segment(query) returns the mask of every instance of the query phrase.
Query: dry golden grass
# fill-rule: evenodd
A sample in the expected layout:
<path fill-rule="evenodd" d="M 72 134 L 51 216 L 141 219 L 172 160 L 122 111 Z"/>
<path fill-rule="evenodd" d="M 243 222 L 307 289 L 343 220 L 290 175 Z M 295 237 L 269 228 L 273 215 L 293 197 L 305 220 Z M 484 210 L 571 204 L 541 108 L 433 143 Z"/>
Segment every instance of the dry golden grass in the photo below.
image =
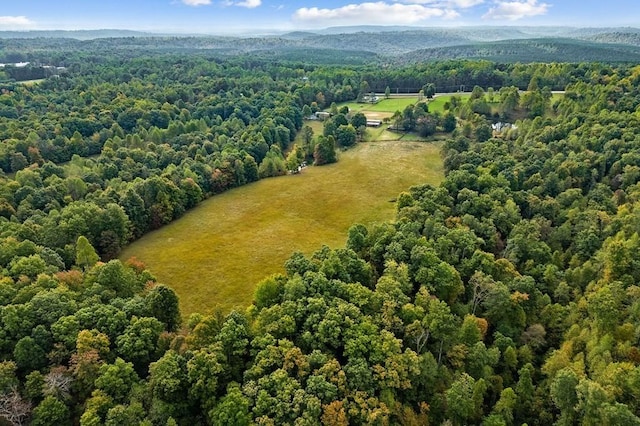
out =
<path fill-rule="evenodd" d="M 183 317 L 195 312 L 205 313 L 217 308 L 227 311 L 235 307 L 243 309 L 251 303 L 256 284 L 267 275 L 283 271 L 283 264 L 295 250 L 310 254 L 325 244 L 331 247 L 344 247 L 348 228 L 358 222 L 367 224 L 394 219 L 395 205 L 391 200 L 414 184 L 428 183 L 437 184 L 442 178 L 442 163 L 439 153 L 439 145 L 421 142 L 380 141 L 361 143 L 351 150 L 340 153 L 339 162 L 328 166 L 305 168 L 301 174 L 267 179 L 212 197 L 171 224 L 149 234 L 127 247 L 120 256 L 123 260 L 135 255 L 163 282 L 174 288 L 179 295 Z"/>

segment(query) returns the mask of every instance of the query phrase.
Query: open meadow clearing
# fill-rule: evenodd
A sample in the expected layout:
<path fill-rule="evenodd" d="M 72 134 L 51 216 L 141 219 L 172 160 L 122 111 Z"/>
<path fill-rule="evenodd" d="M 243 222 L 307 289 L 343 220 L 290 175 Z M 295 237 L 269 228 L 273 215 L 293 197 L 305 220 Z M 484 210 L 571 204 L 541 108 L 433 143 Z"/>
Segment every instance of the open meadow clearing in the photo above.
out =
<path fill-rule="evenodd" d="M 351 113 L 363 112 L 369 119 L 383 119 L 386 117 L 390 117 L 397 111 L 402 112 L 407 106 L 420 102 L 417 93 L 416 96 L 406 96 L 394 97 L 393 95 L 388 99 L 383 99 L 374 104 L 366 103 L 349 102 L 337 104 L 338 109 L 346 105 Z M 472 94 L 467 92 L 458 94 L 438 94 L 433 98 L 428 100 L 425 98 L 428 103 L 430 112 L 435 113 L 435 112 L 444 113 L 444 107 L 445 103 L 449 102 L 452 96 L 456 96 L 465 102 Z"/>
<path fill-rule="evenodd" d="M 429 108 L 430 113 L 435 113 L 437 112 L 442 113 L 446 112 L 444 107 L 446 103 L 450 101 L 453 96 L 457 96 L 459 98 L 463 101 L 467 101 L 471 95 L 470 93 L 461 93 L 457 94 L 442 94 L 440 95 L 436 94 L 436 96 L 428 102 Z"/>
<path fill-rule="evenodd" d="M 417 94 L 415 97 L 411 96 L 395 97 L 388 99 L 382 99 L 375 104 L 367 103 L 348 102 L 337 104 L 338 109 L 346 105 L 351 113 L 363 112 L 369 119 L 378 119 L 391 116 L 395 112 L 404 110 L 409 105 L 419 103 Z"/>
<path fill-rule="evenodd" d="M 348 228 L 355 223 L 369 224 L 393 219 L 395 210 L 394 200 L 399 193 L 413 185 L 425 183 L 437 184 L 443 177 L 440 145 L 422 142 L 383 141 L 362 143 L 340 155 L 338 163 L 320 167 L 308 167 L 299 174 L 267 179 L 226 192 L 208 199 L 176 221 L 143 237 L 126 248 L 121 255 L 122 260 L 134 256 L 145 263 L 161 282 L 170 285 L 179 294 L 183 317 L 195 312 L 207 312 L 217 308 L 227 311 L 235 307 L 243 309 L 251 303 L 256 284 L 267 275 L 283 271 L 283 264 L 295 250 L 309 255 L 326 244 L 332 247 L 341 247 L 345 244 Z"/>

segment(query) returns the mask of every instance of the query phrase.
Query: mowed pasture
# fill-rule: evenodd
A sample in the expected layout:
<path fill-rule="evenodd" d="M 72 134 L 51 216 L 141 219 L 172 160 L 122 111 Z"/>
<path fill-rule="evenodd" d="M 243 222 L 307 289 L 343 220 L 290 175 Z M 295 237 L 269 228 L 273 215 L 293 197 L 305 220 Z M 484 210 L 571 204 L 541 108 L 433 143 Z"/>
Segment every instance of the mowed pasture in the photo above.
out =
<path fill-rule="evenodd" d="M 433 113 L 437 112 L 441 113 L 445 113 L 444 105 L 451 100 L 451 96 L 457 96 L 464 102 L 470 97 L 471 93 L 460 93 L 458 94 L 436 94 L 435 98 L 429 99 L 419 100 L 418 95 L 414 96 L 403 96 L 395 97 L 392 94 L 390 99 L 383 99 L 374 104 L 368 103 L 362 103 L 350 102 L 337 104 L 338 109 L 346 105 L 349 109 L 350 113 L 354 113 L 361 112 L 370 119 L 383 119 L 391 116 L 397 111 L 401 112 L 409 105 L 424 101 L 428 103 L 429 111 Z"/>
<path fill-rule="evenodd" d="M 453 96 L 460 98 L 465 103 L 470 97 L 472 93 L 460 93 L 458 94 L 444 94 L 440 95 L 436 94 L 436 96 L 428 102 L 429 111 L 433 113 L 445 113 L 445 104 L 449 102 Z"/>
<path fill-rule="evenodd" d="M 414 96 L 392 97 L 388 99 L 382 99 L 375 104 L 369 103 L 364 103 L 350 102 L 337 104 L 338 109 L 347 106 L 351 114 L 362 112 L 369 119 L 383 119 L 387 117 L 391 117 L 396 111 L 402 111 L 409 105 L 419 103 L 418 96 Z"/>
<path fill-rule="evenodd" d="M 284 271 L 284 263 L 295 250 L 310 255 L 325 244 L 333 248 L 344 247 L 348 228 L 355 223 L 371 224 L 394 219 L 395 199 L 399 193 L 413 185 L 425 183 L 438 184 L 443 177 L 440 145 L 421 142 L 382 141 L 360 143 L 353 149 L 340 153 L 338 163 L 320 167 L 307 167 L 299 174 L 266 179 L 215 196 L 205 201 L 178 220 L 143 237 L 126 248 L 121 255 L 122 260 L 134 256 L 145 263 L 161 282 L 173 287 L 179 296 L 183 317 L 195 312 L 207 313 L 219 308 L 226 311 L 236 308 L 243 309 L 251 303 L 256 284 L 268 275 Z"/>

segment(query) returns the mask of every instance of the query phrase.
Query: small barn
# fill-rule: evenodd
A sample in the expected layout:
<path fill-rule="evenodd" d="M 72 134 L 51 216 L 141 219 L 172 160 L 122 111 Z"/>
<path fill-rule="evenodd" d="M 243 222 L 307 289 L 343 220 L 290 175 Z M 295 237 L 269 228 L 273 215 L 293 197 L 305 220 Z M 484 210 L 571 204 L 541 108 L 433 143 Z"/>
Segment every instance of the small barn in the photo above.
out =
<path fill-rule="evenodd" d="M 367 119 L 366 124 L 367 127 L 380 127 L 382 123 L 382 121 L 380 120 L 371 119 Z"/>

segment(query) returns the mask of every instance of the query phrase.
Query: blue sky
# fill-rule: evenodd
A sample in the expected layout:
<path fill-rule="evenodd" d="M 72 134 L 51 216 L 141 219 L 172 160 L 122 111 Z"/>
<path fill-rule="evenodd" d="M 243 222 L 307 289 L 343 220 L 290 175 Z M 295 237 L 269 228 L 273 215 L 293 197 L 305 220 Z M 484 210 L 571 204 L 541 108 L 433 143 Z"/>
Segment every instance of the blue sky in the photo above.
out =
<path fill-rule="evenodd" d="M 84 0 L 0 0 L 0 30 L 77 29 L 114 28 L 166 32 L 221 34 L 231 32 L 263 32 L 270 30 L 312 29 L 346 25 L 403 25 L 420 26 L 513 25 L 620 26 L 640 27 L 640 0 L 591 1 L 587 0 L 370 0 L 306 0 L 291 2 L 276 0 L 108 0 L 104 1 Z"/>

